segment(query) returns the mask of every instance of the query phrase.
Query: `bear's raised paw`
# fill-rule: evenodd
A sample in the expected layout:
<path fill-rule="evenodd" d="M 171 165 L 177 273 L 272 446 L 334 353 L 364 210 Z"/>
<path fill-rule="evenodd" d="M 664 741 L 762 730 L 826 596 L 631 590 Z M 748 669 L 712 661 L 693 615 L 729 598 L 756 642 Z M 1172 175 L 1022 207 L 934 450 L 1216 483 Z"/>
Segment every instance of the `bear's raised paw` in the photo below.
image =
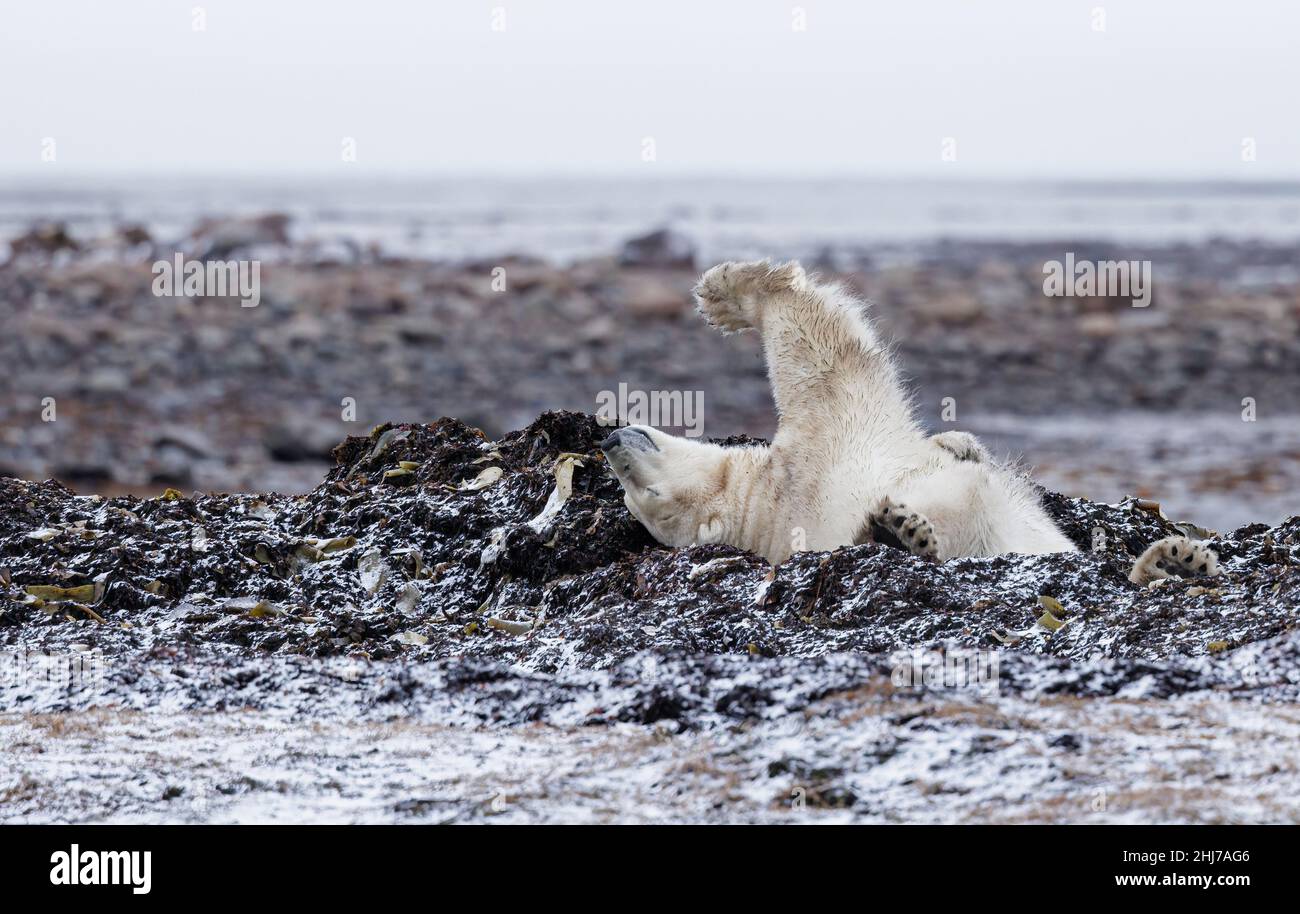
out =
<path fill-rule="evenodd" d="M 760 319 L 762 309 L 767 299 L 784 294 L 800 292 L 807 287 L 807 276 L 797 261 L 775 266 L 768 261 L 728 262 L 714 267 L 707 271 L 694 288 L 697 309 L 712 326 L 729 333 L 754 328 Z"/>

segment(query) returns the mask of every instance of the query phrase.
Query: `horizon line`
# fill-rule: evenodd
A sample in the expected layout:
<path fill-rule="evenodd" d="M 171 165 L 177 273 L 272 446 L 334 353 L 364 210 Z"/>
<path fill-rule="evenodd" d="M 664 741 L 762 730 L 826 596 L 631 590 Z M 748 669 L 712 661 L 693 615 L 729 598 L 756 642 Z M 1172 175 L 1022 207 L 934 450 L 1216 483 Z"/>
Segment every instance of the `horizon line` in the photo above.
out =
<path fill-rule="evenodd" d="M 1228 185 L 1245 187 L 1300 185 L 1300 171 L 1247 174 L 1223 172 L 1190 172 L 1183 174 L 1133 172 L 1095 173 L 1073 172 L 1033 173 L 998 171 L 957 174 L 936 174 L 934 170 L 860 171 L 845 170 L 736 172 L 719 169 L 619 169 L 593 170 L 563 169 L 491 172 L 480 169 L 370 169 L 351 163 L 321 169 L 253 168 L 179 168 L 171 169 L 89 168 L 43 165 L 0 170 L 0 186 L 21 182 L 37 182 L 48 185 L 80 181 L 263 180 L 282 182 L 335 180 L 341 183 L 396 183 L 414 181 L 532 182 L 550 180 L 589 182 L 721 181 L 733 183 L 783 182 L 808 184 L 832 182 L 898 182 L 943 184 L 1078 185 Z"/>

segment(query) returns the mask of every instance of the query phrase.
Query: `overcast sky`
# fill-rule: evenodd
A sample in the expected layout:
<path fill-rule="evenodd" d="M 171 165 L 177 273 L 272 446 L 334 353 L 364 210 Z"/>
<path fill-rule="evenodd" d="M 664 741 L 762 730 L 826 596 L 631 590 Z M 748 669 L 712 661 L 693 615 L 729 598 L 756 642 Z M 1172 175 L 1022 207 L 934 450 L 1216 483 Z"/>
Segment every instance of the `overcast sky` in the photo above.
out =
<path fill-rule="evenodd" d="M 479 2 L 200 0 L 5 0 L 0 18 L 0 173 L 119 171 L 359 172 L 512 175 L 547 173 L 901 174 L 919 176 L 1300 177 L 1300 3 L 1212 0 L 1035 0 L 828 2 L 669 0 L 486 0 Z M 956 162 L 941 160 L 943 138 L 955 138 Z M 342 162 L 344 137 L 355 139 L 356 162 Z M 1258 161 L 1242 162 L 1242 142 L 1254 139 Z M 54 139 L 55 163 L 41 162 L 45 138 Z M 655 162 L 642 161 L 646 137 L 653 138 Z M 492 30 L 496 9 L 504 10 L 505 31 Z M 1098 7 L 1105 10 L 1104 32 L 1093 29 Z M 798 8 L 806 12 L 806 31 L 795 30 Z M 195 31 L 195 7 L 203 11 L 205 30 Z"/>

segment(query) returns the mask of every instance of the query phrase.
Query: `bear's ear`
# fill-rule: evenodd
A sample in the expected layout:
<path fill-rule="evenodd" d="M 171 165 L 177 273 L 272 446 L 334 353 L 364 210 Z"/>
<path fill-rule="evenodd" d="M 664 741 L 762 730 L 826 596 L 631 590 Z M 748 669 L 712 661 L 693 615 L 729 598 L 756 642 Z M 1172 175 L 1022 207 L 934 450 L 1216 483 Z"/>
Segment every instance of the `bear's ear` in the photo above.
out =
<path fill-rule="evenodd" d="M 719 542 L 725 531 L 722 519 L 716 515 L 709 518 L 706 522 L 699 525 L 696 537 L 696 544 L 705 545 Z"/>

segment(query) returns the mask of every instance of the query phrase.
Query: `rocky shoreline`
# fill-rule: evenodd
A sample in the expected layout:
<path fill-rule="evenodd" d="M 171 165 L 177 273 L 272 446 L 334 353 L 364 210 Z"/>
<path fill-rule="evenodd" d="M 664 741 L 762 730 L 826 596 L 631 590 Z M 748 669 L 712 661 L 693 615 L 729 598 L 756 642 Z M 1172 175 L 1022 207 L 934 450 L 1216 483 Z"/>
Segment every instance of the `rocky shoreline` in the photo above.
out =
<path fill-rule="evenodd" d="M 39 227 L 10 242 L 10 256 L 0 266 L 0 355 L 8 369 L 0 380 L 0 472 L 30 479 L 59 478 L 81 492 L 155 494 L 167 488 L 305 493 L 328 467 L 332 444 L 373 424 L 454 415 L 494 436 L 525 425 L 545 409 L 595 410 L 602 391 L 633 389 L 703 392 L 705 435 L 772 434 L 775 422 L 756 340 L 711 334 L 693 313 L 689 291 L 701 268 L 688 241 L 666 231 L 632 239 L 620 251 L 563 265 L 525 258 L 453 262 L 391 258 L 378 249 L 295 240 L 283 216 L 205 221 L 183 239 L 155 239 L 136 225 L 102 238 L 77 238 L 60 226 Z M 1198 490 L 1244 498 L 1261 489 L 1293 498 L 1300 478 L 1300 445 L 1293 430 L 1300 409 L 1300 283 L 1293 245 L 1233 242 L 1139 247 L 1065 240 L 1058 243 L 939 242 L 826 253 L 810 266 L 843 281 L 876 303 L 874 314 L 916 387 L 921 420 L 935 427 L 977 427 L 987 417 L 1020 417 L 1015 429 L 987 421 L 994 449 L 1013 449 L 1046 470 L 1062 465 L 1053 483 L 1076 494 L 1111 493 L 1108 480 L 1076 479 L 1078 444 L 1034 434 L 1035 419 L 1128 416 L 1196 429 L 1199 422 L 1215 423 L 1218 458 Z M 1155 298 L 1147 309 L 1109 298 L 1050 298 L 1043 295 L 1043 263 L 1070 251 L 1080 258 L 1152 260 Z M 259 260 L 261 287 L 258 307 L 244 308 L 236 297 L 154 296 L 151 263 L 180 254 Z M 1176 462 L 1153 452 L 1135 468 L 1132 444 L 1104 435 L 1089 448 L 1128 491 L 1167 492 L 1189 469 L 1162 478 L 1160 466 Z M 1300 508 L 1292 499 L 1267 518 L 1274 521 Z M 1241 422 L 1248 397 L 1259 422 Z M 1258 518 L 1267 505 L 1252 504 L 1246 514 Z"/>
<path fill-rule="evenodd" d="M 1184 530 L 1147 501 L 1104 505 L 1045 492 L 1045 503 L 1082 553 L 929 563 L 881 543 L 797 556 L 774 570 L 755 557 L 721 545 L 670 551 L 653 543 L 629 513 L 596 445 L 605 432 L 590 415 L 549 413 L 498 441 L 459 421 L 383 426 L 336 447 L 329 476 L 307 495 L 78 496 L 57 482 L 0 481 L 0 643 L 9 667 L 0 692 L 0 742 L 14 762 L 0 782 L 5 820 L 248 821 L 288 816 L 365 821 L 789 821 L 804 817 L 859 821 L 1293 821 L 1300 813 L 1294 757 L 1300 672 L 1300 518 L 1212 535 L 1224 573 L 1211 581 L 1175 580 L 1140 589 L 1125 578 L 1131 558 L 1157 537 Z M 89 763 L 74 751 L 90 731 L 102 734 L 87 750 L 105 766 L 96 783 L 69 794 L 58 785 Z M 141 735 L 152 742 L 174 733 L 136 791 Z M 92 673 L 57 674 L 86 656 L 95 658 Z M 369 739 L 393 753 L 368 756 Z"/>

